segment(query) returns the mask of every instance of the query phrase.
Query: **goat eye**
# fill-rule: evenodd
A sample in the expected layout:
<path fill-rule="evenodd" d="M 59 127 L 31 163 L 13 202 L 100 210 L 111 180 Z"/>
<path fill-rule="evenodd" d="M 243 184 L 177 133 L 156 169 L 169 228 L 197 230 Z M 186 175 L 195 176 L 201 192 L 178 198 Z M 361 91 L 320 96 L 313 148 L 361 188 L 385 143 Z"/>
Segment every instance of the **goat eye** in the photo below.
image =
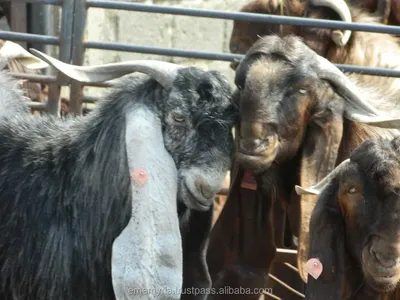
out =
<path fill-rule="evenodd" d="M 305 89 L 301 88 L 298 90 L 298 94 L 299 92 L 301 95 L 305 95 L 309 92 Z"/>
<path fill-rule="evenodd" d="M 348 189 L 348 193 L 351 194 L 353 194 L 357 192 L 357 190 L 353 187 L 352 187 Z"/>
<path fill-rule="evenodd" d="M 180 115 L 174 115 L 173 118 L 176 122 L 181 123 L 185 121 L 185 120 L 184 116 Z"/>

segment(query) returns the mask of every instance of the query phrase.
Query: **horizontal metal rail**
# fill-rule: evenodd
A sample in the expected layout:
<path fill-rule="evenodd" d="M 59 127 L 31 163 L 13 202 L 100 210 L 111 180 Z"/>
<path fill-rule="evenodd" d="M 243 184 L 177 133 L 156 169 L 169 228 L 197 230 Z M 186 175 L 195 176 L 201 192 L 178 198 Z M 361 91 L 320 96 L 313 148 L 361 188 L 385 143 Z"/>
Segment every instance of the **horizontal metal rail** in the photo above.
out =
<path fill-rule="evenodd" d="M 24 79 L 28 80 L 32 82 L 41 83 L 55 83 L 56 81 L 56 77 L 54 76 L 41 75 L 37 74 L 21 73 L 9 72 L 8 74 L 17 79 Z"/>
<path fill-rule="evenodd" d="M 31 101 L 33 102 L 28 102 L 28 106 L 33 109 L 40 111 L 44 111 L 46 108 L 46 104 L 41 102 L 35 102 Z"/>
<path fill-rule="evenodd" d="M 158 55 L 172 56 L 192 58 L 205 59 L 209 60 L 232 61 L 240 60 L 243 56 L 243 55 L 227 53 L 222 53 L 208 52 L 189 50 L 175 49 L 159 47 L 154 47 L 139 45 L 125 44 L 121 43 L 103 42 L 89 41 L 85 43 L 85 48 L 99 49 L 106 50 L 120 51 L 142 53 Z"/>
<path fill-rule="evenodd" d="M 96 0 L 87 0 L 87 6 L 92 7 L 123 10 L 138 11 L 142 12 L 155 13 L 179 15 L 198 17 L 212 18 L 258 22 L 304 26 L 338 29 L 346 29 L 354 31 L 359 31 L 385 33 L 400 35 L 400 27 L 398 26 L 379 25 L 362 23 L 355 23 L 339 21 L 316 19 L 297 17 L 280 16 L 276 15 L 262 14 L 239 12 L 230 12 L 218 10 L 212 10 L 188 8 L 171 6 L 156 5 L 137 3 L 118 1 Z"/>
<path fill-rule="evenodd" d="M 198 51 L 193 50 L 173 49 L 168 48 L 147 46 L 127 44 L 107 42 L 99 42 L 89 41 L 85 43 L 85 48 L 120 51 L 132 52 L 159 55 L 182 57 L 211 60 L 228 61 L 238 61 L 245 55 L 226 53 L 222 53 Z M 341 71 L 346 72 L 359 73 L 367 75 L 372 75 L 388 77 L 400 77 L 400 70 L 397 70 L 381 68 L 366 67 L 353 65 L 341 64 L 335 64 Z"/>
<path fill-rule="evenodd" d="M 18 41 L 22 41 L 36 43 L 54 45 L 59 45 L 59 43 L 60 39 L 58 37 L 45 35 L 26 33 L 15 32 L 5 31 L 0 31 L 0 39 Z"/>
<path fill-rule="evenodd" d="M 63 2 L 63 0 L 15 0 L 13 1 L 18 1 L 20 3 L 25 3 L 40 4 L 57 5 L 61 5 Z M 13 0 L 9 0 L 10 3 Z"/>

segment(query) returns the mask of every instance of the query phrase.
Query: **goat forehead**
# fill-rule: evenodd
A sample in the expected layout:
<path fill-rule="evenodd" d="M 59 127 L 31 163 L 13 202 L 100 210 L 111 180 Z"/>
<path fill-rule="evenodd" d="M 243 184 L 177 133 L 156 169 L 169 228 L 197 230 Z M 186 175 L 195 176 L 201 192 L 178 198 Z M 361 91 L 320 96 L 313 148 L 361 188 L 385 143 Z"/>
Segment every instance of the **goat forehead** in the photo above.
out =
<path fill-rule="evenodd" d="M 368 141 L 364 143 L 352 153 L 350 159 L 355 162 L 366 180 L 371 185 L 375 185 L 379 190 L 388 191 L 400 187 L 400 164 L 397 153 L 391 149 L 390 143 L 386 141 L 380 140 L 378 141 Z"/>
<path fill-rule="evenodd" d="M 262 59 L 254 62 L 250 68 L 247 75 L 246 84 L 246 88 L 250 91 L 256 93 L 269 88 L 279 87 L 289 78 L 293 71 L 291 67 L 284 63 L 280 61 L 276 61 L 270 60 Z"/>

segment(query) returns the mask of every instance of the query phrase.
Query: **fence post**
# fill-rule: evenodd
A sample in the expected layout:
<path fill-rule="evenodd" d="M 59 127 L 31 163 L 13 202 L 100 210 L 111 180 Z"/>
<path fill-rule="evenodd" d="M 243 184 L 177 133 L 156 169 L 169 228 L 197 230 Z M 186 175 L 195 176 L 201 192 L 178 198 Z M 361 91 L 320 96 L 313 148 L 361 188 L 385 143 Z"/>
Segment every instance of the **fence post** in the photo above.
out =
<path fill-rule="evenodd" d="M 87 11 L 86 0 L 75 0 L 74 7 L 74 20 L 73 33 L 72 52 L 72 56 L 71 60 L 72 64 L 77 65 L 83 65 L 84 55 L 84 33 L 86 21 Z M 82 113 L 83 91 L 84 85 L 76 80 L 72 80 L 71 83 L 70 95 L 69 106 L 69 113 L 76 115 L 81 115 Z"/>
<path fill-rule="evenodd" d="M 59 60 L 69 64 L 71 57 L 71 51 L 73 31 L 74 11 L 74 0 L 63 0 L 62 6 L 61 23 L 60 37 L 59 52 Z M 66 83 L 71 82 L 69 78 L 60 72 L 57 72 L 57 78 L 56 83 L 49 85 L 49 89 L 47 105 L 47 112 L 56 116 L 60 116 L 60 99 L 61 85 L 65 85 Z"/>

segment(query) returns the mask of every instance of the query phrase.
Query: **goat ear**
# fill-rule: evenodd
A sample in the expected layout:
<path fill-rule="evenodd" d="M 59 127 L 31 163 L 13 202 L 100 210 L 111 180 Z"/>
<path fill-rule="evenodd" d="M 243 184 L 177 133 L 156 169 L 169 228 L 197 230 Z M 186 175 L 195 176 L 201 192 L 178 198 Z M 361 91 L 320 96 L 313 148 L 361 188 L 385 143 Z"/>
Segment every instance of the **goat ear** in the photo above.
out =
<path fill-rule="evenodd" d="M 10 41 L 6 41 L 3 45 L 0 50 L 0 57 L 4 58 L 8 63 L 12 60 L 18 61 L 20 63 L 24 66 L 30 69 L 39 69 L 48 67 L 49 65 L 45 62 L 38 58 L 34 56 L 18 44 Z"/>
<path fill-rule="evenodd" d="M 131 299 L 126 295 L 130 295 L 131 288 L 142 285 L 136 281 L 142 279 L 142 274 L 137 271 L 143 268 L 147 268 L 149 263 L 157 264 L 163 271 L 163 276 L 171 281 L 167 283 L 180 290 L 182 283 L 182 247 L 177 210 L 177 171 L 173 160 L 164 146 L 161 124 L 156 115 L 147 109 L 137 107 L 126 112 L 126 130 L 125 134 L 126 150 L 127 162 L 131 178 L 131 204 L 126 207 L 132 213 L 128 224 L 114 241 L 112 251 L 112 282 L 117 299 Z M 154 257 L 160 256 L 166 257 L 165 261 L 152 261 Z M 155 217 L 158 226 L 151 225 Z M 149 242 L 148 237 L 152 237 Z"/>
<path fill-rule="evenodd" d="M 307 128 L 301 160 L 300 179 L 300 186 L 305 188 L 313 186 L 319 182 L 329 174 L 335 168 L 343 132 L 343 119 L 339 116 L 332 115 L 323 122 L 314 122 Z M 299 273 L 303 281 L 307 282 L 307 274 L 304 267 L 308 257 L 308 251 L 309 235 L 308 231 L 311 214 L 316 202 L 317 196 L 311 193 L 304 193 L 300 195 L 300 209 L 301 213 L 300 218 L 299 244 L 298 251 L 298 263 Z"/>
<path fill-rule="evenodd" d="M 305 298 L 311 300 L 321 300 L 328 294 L 330 299 L 341 299 L 342 294 L 345 281 L 345 265 L 344 236 L 344 220 L 337 199 L 335 188 L 335 183 L 331 183 L 324 189 L 319 197 L 311 216 L 309 231 L 310 236 L 308 257 L 311 258 L 305 268 L 309 273 Z"/>

